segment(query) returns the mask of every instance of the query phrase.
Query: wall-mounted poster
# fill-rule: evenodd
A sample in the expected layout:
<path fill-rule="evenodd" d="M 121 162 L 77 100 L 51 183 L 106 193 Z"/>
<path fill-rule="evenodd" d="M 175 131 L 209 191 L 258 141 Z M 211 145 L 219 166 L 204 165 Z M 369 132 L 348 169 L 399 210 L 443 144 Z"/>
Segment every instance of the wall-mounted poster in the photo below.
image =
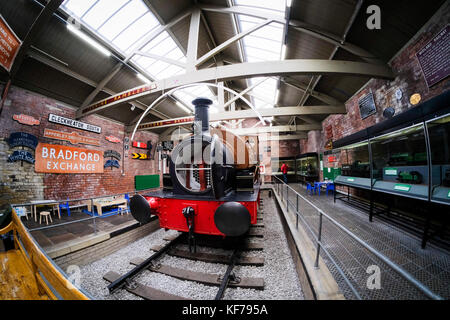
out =
<path fill-rule="evenodd" d="M 6 22 L 0 14 L 0 65 L 6 69 L 6 70 L 10 71 L 15 58 L 18 52 L 22 42 L 16 35 Z"/>
<path fill-rule="evenodd" d="M 46 128 L 44 131 L 44 137 L 70 142 L 72 144 L 86 144 L 91 145 L 100 146 L 100 140 L 96 138 L 92 138 L 83 136 L 77 133 L 78 132 L 73 132 L 69 133 Z"/>
<path fill-rule="evenodd" d="M 97 133 L 101 133 L 101 127 L 90 124 L 75 120 L 63 117 L 58 115 L 52 114 L 50 112 L 48 120 L 50 122 L 68 126 L 71 127 L 83 130 Z"/>
<path fill-rule="evenodd" d="M 372 92 L 363 97 L 358 101 L 358 105 L 359 105 L 361 119 L 364 119 L 373 114 L 376 113 L 376 108 Z"/>
<path fill-rule="evenodd" d="M 55 145 L 39 143 L 36 149 L 35 155 L 36 157 L 35 172 L 56 173 L 103 173 L 104 166 L 103 165 L 103 152 L 94 150 L 71 147 L 60 145 Z"/>

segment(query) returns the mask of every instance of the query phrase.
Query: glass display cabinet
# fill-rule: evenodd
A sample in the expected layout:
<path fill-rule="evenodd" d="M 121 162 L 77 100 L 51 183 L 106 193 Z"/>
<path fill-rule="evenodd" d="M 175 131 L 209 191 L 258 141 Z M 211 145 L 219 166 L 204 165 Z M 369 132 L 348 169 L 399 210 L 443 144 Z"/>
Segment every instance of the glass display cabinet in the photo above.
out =
<path fill-rule="evenodd" d="M 285 162 L 288 167 L 287 178 L 288 176 L 288 182 L 295 182 L 296 178 L 295 173 L 296 168 L 295 163 L 295 158 L 293 157 L 281 157 L 279 158 L 271 158 L 272 177 L 273 176 L 275 176 L 282 180 L 283 179 L 281 169 L 282 164 Z"/>
<path fill-rule="evenodd" d="M 427 150 L 424 127 L 423 123 L 371 139 L 372 165 L 373 169 L 372 176 L 372 180 L 373 190 L 391 193 L 414 198 L 428 200 L 428 171 Z"/>
<path fill-rule="evenodd" d="M 371 189 L 370 162 L 368 141 L 364 141 L 341 147 L 336 151 L 340 151 L 341 175 L 337 176 L 334 181 L 339 184 L 367 189 Z"/>
<path fill-rule="evenodd" d="M 446 115 L 446 116 L 436 119 L 428 121 L 426 125 L 427 125 L 429 140 L 431 159 L 431 201 L 447 204 L 450 204 L 450 115 Z"/>
<path fill-rule="evenodd" d="M 318 181 L 319 179 L 319 175 L 318 154 L 316 153 L 306 153 L 296 157 L 296 170 L 297 182 L 302 182 L 302 183 Z"/>

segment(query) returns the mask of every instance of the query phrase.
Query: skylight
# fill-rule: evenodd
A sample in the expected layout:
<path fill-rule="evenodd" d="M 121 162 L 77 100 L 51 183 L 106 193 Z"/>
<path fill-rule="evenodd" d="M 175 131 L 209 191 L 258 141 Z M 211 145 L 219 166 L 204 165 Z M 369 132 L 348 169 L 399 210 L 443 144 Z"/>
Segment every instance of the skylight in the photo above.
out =
<path fill-rule="evenodd" d="M 124 56 L 129 56 L 139 41 L 161 24 L 142 0 L 65 0 L 61 6 L 68 14 L 75 18 L 87 28 L 113 47 Z M 163 32 L 139 51 L 150 56 L 135 54 L 130 61 L 146 73 L 139 77 L 143 82 L 145 78 L 158 80 L 171 77 L 175 75 L 185 73 L 185 69 L 182 64 L 186 62 L 186 57 L 177 44 L 167 32 Z M 203 96 L 216 100 L 209 89 L 201 92 Z M 190 108 L 192 99 L 182 99 L 183 103 Z"/>
<path fill-rule="evenodd" d="M 258 62 L 279 60 L 283 59 L 282 54 L 284 26 L 278 23 L 273 22 L 245 36 L 242 40 L 244 53 L 245 62 Z M 251 94 L 256 108 L 261 109 L 273 107 L 276 102 L 278 81 L 274 79 L 268 79 L 252 90 Z M 277 15 L 285 16 L 286 0 L 234 0 L 234 3 L 239 6 L 245 6 L 260 10 L 265 10 Z M 263 19 L 242 15 L 237 15 L 239 26 L 241 32 L 245 31 L 264 21 Z M 259 81 L 262 78 L 254 78 L 249 80 L 249 86 Z"/>

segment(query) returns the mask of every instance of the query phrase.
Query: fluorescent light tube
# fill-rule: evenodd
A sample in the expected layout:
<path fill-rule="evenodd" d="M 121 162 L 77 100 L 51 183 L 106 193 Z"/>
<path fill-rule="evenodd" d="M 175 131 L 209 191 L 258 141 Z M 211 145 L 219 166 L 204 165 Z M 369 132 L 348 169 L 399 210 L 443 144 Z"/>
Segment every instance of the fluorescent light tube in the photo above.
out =
<path fill-rule="evenodd" d="M 73 24 L 68 23 L 67 25 L 67 29 L 89 44 L 102 53 L 107 56 L 111 56 L 111 54 L 109 51 L 94 40 L 82 32 L 77 28 L 72 25 Z"/>

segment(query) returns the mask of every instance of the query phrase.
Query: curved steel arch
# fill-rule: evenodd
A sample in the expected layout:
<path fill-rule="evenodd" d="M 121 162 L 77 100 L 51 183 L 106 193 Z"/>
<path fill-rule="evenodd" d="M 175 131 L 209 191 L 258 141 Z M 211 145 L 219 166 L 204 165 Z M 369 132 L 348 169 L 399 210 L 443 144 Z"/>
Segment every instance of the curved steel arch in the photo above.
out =
<path fill-rule="evenodd" d="M 135 134 L 140 124 L 143 119 L 152 108 L 156 104 L 161 100 L 175 92 L 175 91 L 189 87 L 203 85 L 219 88 L 218 84 L 204 83 L 195 83 L 191 84 L 188 84 L 177 87 L 170 90 L 166 92 L 153 101 L 143 113 L 137 122 L 134 129 L 130 140 L 133 140 Z M 262 123 L 265 124 L 265 123 L 261 115 L 252 104 L 252 103 L 242 96 L 239 96 L 239 93 L 231 89 L 224 86 L 221 86 L 223 89 L 236 95 L 246 103 L 256 114 Z"/>

